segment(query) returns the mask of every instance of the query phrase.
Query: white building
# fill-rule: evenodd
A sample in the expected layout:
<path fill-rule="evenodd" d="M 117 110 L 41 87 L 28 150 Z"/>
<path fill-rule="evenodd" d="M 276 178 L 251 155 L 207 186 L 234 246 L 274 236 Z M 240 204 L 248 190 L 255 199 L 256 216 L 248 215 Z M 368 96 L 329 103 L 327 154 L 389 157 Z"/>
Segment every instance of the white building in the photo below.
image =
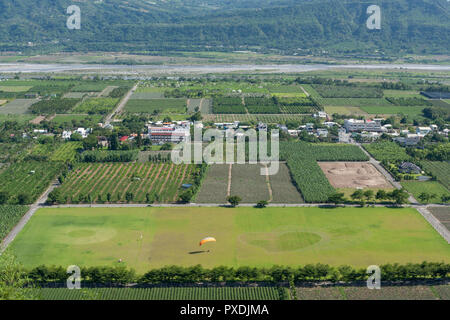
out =
<path fill-rule="evenodd" d="M 381 123 L 378 121 L 364 120 L 346 119 L 344 125 L 345 129 L 346 128 L 347 132 L 360 132 L 364 131 L 371 132 L 381 132 L 382 130 Z"/>
<path fill-rule="evenodd" d="M 73 131 L 63 131 L 62 135 L 62 139 L 67 140 L 69 140 L 71 138 L 72 132 Z"/>
<path fill-rule="evenodd" d="M 421 137 L 425 136 L 432 131 L 431 127 L 418 127 L 416 130 L 416 134 L 423 136 Z"/>
<path fill-rule="evenodd" d="M 393 140 L 405 146 L 410 146 L 417 145 L 420 141 L 422 137 L 423 136 L 421 136 L 417 134 L 407 134 L 406 137 L 397 137 Z"/>
<path fill-rule="evenodd" d="M 186 140 L 190 135 L 190 128 L 182 127 L 169 127 L 167 126 L 163 127 L 159 127 L 149 126 L 148 129 L 149 137 L 152 143 L 168 143 L 166 142 L 175 143 L 179 143 Z"/>

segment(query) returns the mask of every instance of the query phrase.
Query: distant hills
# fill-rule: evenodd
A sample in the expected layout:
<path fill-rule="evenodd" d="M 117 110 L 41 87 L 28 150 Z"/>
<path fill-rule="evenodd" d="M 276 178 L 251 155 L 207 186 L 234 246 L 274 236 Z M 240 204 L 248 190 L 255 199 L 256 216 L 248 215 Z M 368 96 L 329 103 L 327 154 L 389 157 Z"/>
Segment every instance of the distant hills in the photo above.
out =
<path fill-rule="evenodd" d="M 341 53 L 366 53 L 385 52 L 389 54 L 414 53 L 419 54 L 450 54 L 450 3 L 446 0 L 375 0 L 371 1 L 337 0 L 145 0 L 38 0 L 9 0 L 0 2 L 0 51 L 118 51 L 141 52 L 206 51 L 224 51 L 247 50 L 296 54 L 320 52 Z M 370 30 L 366 28 L 367 7 L 373 4 L 380 5 L 382 12 L 381 30 Z M 73 4 L 81 7 L 81 30 L 67 30 L 67 7 Z"/>

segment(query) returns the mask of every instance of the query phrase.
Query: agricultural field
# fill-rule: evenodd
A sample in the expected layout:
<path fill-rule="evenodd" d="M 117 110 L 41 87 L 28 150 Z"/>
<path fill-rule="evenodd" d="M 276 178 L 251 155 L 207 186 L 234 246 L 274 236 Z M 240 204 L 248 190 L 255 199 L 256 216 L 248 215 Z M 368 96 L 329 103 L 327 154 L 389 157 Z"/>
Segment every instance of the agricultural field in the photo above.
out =
<path fill-rule="evenodd" d="M 130 99 L 135 100 L 143 100 L 160 99 L 164 99 L 164 93 L 162 92 L 142 92 L 136 91 L 138 92 L 133 93 Z"/>
<path fill-rule="evenodd" d="M 326 202 L 330 196 L 336 192 L 320 167 L 317 161 L 369 161 L 368 157 L 356 146 L 350 145 L 339 145 L 321 144 L 315 145 L 302 142 L 297 143 L 285 142 L 281 142 L 280 147 L 281 159 L 286 160 L 291 173 L 292 179 L 306 202 Z"/>
<path fill-rule="evenodd" d="M 324 98 L 383 98 L 383 92 L 380 88 L 365 86 L 341 86 L 319 85 L 311 85 L 316 91 L 319 94 Z"/>
<path fill-rule="evenodd" d="M 383 90 L 384 95 L 385 97 L 404 98 L 423 98 L 419 91 L 409 90 Z"/>
<path fill-rule="evenodd" d="M 414 198 L 422 203 L 442 203 L 441 196 L 446 196 L 450 197 L 450 191 L 437 181 L 404 181 L 400 184 L 409 192 L 413 194 Z M 424 192 L 436 196 L 429 201 L 424 202 L 420 200 L 419 195 Z"/>
<path fill-rule="evenodd" d="M 36 289 L 36 294 L 39 299 L 46 300 L 279 300 L 280 296 L 277 287 L 180 287 L 161 287 L 157 288 L 94 288 L 79 290 L 71 290 L 64 288 L 48 288 Z"/>
<path fill-rule="evenodd" d="M 104 115 L 110 113 L 116 106 L 120 99 L 112 98 L 92 98 L 84 101 L 78 105 L 74 109 L 73 107 L 72 113 L 77 113 L 84 114 L 82 113 L 93 114 L 99 114 Z"/>
<path fill-rule="evenodd" d="M 51 161 L 61 161 L 65 162 L 67 161 L 71 162 L 75 160 L 78 150 L 83 148 L 83 143 L 81 142 L 75 141 L 71 141 L 60 145 L 56 149 L 52 154 L 50 158 Z"/>
<path fill-rule="evenodd" d="M 246 110 L 243 104 L 243 99 L 240 97 L 215 97 L 212 103 L 212 107 L 213 113 L 218 114 L 245 114 Z"/>
<path fill-rule="evenodd" d="M 352 107 L 332 106 L 324 106 L 324 111 L 328 114 L 332 115 L 335 114 L 353 116 L 366 116 L 369 115 L 358 107 Z"/>
<path fill-rule="evenodd" d="M 363 162 L 319 162 L 319 165 L 334 188 L 347 188 L 358 189 L 367 188 L 388 189 L 393 187 L 386 179 L 371 163 Z"/>
<path fill-rule="evenodd" d="M 450 190 L 450 164 L 449 162 L 423 161 L 421 164 L 422 169 L 433 176 L 443 185 L 449 190 Z"/>
<path fill-rule="evenodd" d="M 405 149 L 398 145 L 397 143 L 393 142 L 383 141 L 379 141 L 381 142 L 377 142 L 369 144 L 365 144 L 364 147 L 375 159 L 379 161 L 383 161 L 383 160 L 392 162 L 399 161 L 406 161 L 410 160 L 410 156 L 406 153 Z"/>
<path fill-rule="evenodd" d="M 303 116 L 299 115 L 291 114 L 280 114 L 272 115 L 274 114 L 269 115 L 259 114 L 258 115 L 254 114 L 209 114 L 207 115 L 203 115 L 203 120 L 207 122 L 211 122 L 218 123 L 239 121 L 240 122 L 261 122 L 273 124 L 281 123 L 285 123 L 289 121 L 296 121 L 301 120 Z"/>
<path fill-rule="evenodd" d="M 59 114 L 54 117 L 49 121 L 59 126 L 63 126 L 64 128 L 87 127 L 93 127 L 97 124 L 102 121 L 102 115 L 95 115 L 75 114 Z"/>
<path fill-rule="evenodd" d="M 82 83 L 77 85 L 72 88 L 71 89 L 72 92 L 101 92 L 108 86 L 106 82 L 97 82 L 95 83 Z"/>
<path fill-rule="evenodd" d="M 279 172 L 273 176 L 260 175 L 261 171 L 264 167 L 260 165 L 244 164 L 233 164 L 230 171 L 230 165 L 225 164 L 221 165 L 218 164 L 209 166 L 206 176 L 198 193 L 195 202 L 200 203 L 217 203 L 222 204 L 227 203 L 226 198 L 231 195 L 232 196 L 236 195 L 242 198 L 242 203 L 249 203 L 254 204 L 261 200 L 265 200 L 271 203 L 303 203 L 302 197 L 293 184 L 291 180 L 288 168 L 284 163 L 280 163 L 280 167 Z"/>
<path fill-rule="evenodd" d="M 34 202 L 47 188 L 50 184 L 64 168 L 63 164 L 59 162 L 44 162 L 29 161 L 23 162 L 14 163 L 0 172 L 0 182 L 1 180 L 0 191 L 6 192 L 9 196 L 8 203 L 15 204 L 20 202 L 20 196 L 22 195 L 26 196 L 22 202 L 25 202 L 22 204 L 29 204 Z"/>
<path fill-rule="evenodd" d="M 89 93 L 87 92 L 67 92 L 63 97 L 63 98 L 76 99 L 80 99 L 84 98 L 84 97 L 89 95 Z"/>
<path fill-rule="evenodd" d="M 373 98 L 325 98 L 322 103 L 326 106 L 332 106 L 355 107 L 394 107 L 390 102 L 383 98 L 379 99 Z"/>
<path fill-rule="evenodd" d="M 171 163 L 81 163 L 74 168 L 67 176 L 64 182 L 60 188 L 61 196 L 68 203 L 102 203 L 106 202 L 119 203 L 124 203 L 128 202 L 137 203 L 144 203 L 148 202 L 147 195 L 155 202 L 160 203 L 172 203 L 177 202 L 182 191 L 181 185 L 192 183 L 193 179 L 193 175 L 196 169 L 195 165 L 175 165 Z M 108 201 L 108 194 L 111 196 Z"/>
<path fill-rule="evenodd" d="M 425 286 L 419 285 L 403 286 L 399 285 L 393 286 L 383 286 L 382 284 L 381 290 L 371 290 L 366 287 L 330 286 L 304 287 L 297 288 L 297 295 L 299 300 L 449 300 L 449 294 L 450 286 L 443 284 L 444 285 Z"/>
<path fill-rule="evenodd" d="M 197 111 L 195 110 L 199 110 L 200 111 L 202 109 L 203 99 L 188 99 L 187 105 L 188 111 L 188 112 L 193 113 Z"/>
<path fill-rule="evenodd" d="M 16 93 L 21 92 L 26 92 L 32 88 L 32 86 L 0 86 L 0 91 L 3 92 L 12 92 Z"/>
<path fill-rule="evenodd" d="M 39 100 L 33 99 L 16 99 L 0 107 L 0 114 L 12 114 L 14 115 L 19 114 L 23 114 L 27 113 L 30 107 L 31 106 L 37 102 Z"/>
<path fill-rule="evenodd" d="M 34 114 L 63 114 L 67 113 L 78 104 L 82 100 L 78 99 L 51 99 L 49 100 L 42 100 L 34 104 L 30 107 L 30 111 Z"/>
<path fill-rule="evenodd" d="M 125 107 L 125 111 L 129 113 L 135 114 L 142 114 L 149 113 L 147 114 L 160 113 L 167 113 L 182 114 L 186 113 L 187 106 L 186 103 L 186 99 L 158 99 L 140 100 L 134 99 L 136 100 L 130 100 Z"/>
<path fill-rule="evenodd" d="M 11 230 L 20 220 L 23 216 L 28 210 L 28 206 L 12 205 L 0 205 L 0 244 L 4 238 L 8 235 Z"/>
<path fill-rule="evenodd" d="M 0 163 L 13 162 L 24 157 L 25 155 L 29 150 L 28 150 L 31 144 L 29 142 L 15 143 L 4 143 L 0 142 Z"/>
<path fill-rule="evenodd" d="M 199 264 L 206 268 L 218 266 L 244 266 L 267 267 L 275 265 L 297 266 L 320 262 L 334 266 L 347 265 L 364 268 L 372 264 L 380 265 L 388 263 L 419 263 L 425 261 L 450 262 L 450 249 L 447 243 L 414 208 L 273 208 L 259 209 L 247 207 L 237 208 L 201 207 L 168 208 L 146 207 L 142 208 L 47 208 L 38 210 L 11 245 L 11 249 L 26 268 L 43 265 L 115 266 L 121 258 L 121 265 L 133 268 L 141 274 L 151 269 L 170 265 L 191 266 Z M 208 245 L 197 254 L 190 254 L 199 251 L 198 241 L 206 236 L 214 236 L 218 241 Z"/>
<path fill-rule="evenodd" d="M 359 108 L 369 114 L 375 114 L 382 115 L 380 114 L 393 115 L 391 114 L 400 115 L 405 115 L 414 117 L 421 116 L 422 116 L 424 107 L 416 106 L 398 106 L 378 107 L 363 106 Z"/>
<path fill-rule="evenodd" d="M 433 215 L 436 219 L 438 219 L 450 232 L 450 209 L 447 205 L 447 207 L 431 207 L 428 209 Z"/>

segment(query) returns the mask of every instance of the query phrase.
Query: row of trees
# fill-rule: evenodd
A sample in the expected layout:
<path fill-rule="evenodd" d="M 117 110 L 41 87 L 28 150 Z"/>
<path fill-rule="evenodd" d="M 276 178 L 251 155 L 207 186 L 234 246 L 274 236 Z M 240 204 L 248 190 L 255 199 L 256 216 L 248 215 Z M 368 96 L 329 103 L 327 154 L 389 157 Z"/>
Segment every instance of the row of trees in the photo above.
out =
<path fill-rule="evenodd" d="M 152 270 L 141 276 L 137 275 L 133 269 L 128 269 L 124 266 L 118 267 L 95 267 L 81 268 L 81 275 L 82 281 L 97 284 L 109 284 L 120 285 L 135 283 L 151 285 L 158 284 L 185 283 L 208 282 L 214 283 L 219 282 L 270 282 L 274 283 L 291 282 L 297 283 L 309 281 L 322 281 L 343 282 L 366 281 L 369 275 L 365 268 L 355 268 L 346 265 L 335 267 L 318 263 L 298 267 L 276 266 L 268 268 L 261 268 L 244 266 L 237 268 L 221 266 L 210 269 L 205 269 L 200 265 L 188 267 L 176 266 L 168 266 Z M 450 264 L 432 262 L 414 263 L 402 265 L 396 264 L 388 264 L 380 266 L 382 281 L 393 281 L 427 279 L 443 279 L 448 277 L 450 273 Z M 24 273 L 31 283 L 65 283 L 68 277 L 66 269 L 62 267 L 55 267 L 39 266 Z"/>
<path fill-rule="evenodd" d="M 398 205 L 406 204 L 410 195 L 403 189 L 396 189 L 391 192 L 387 192 L 386 190 L 379 190 L 375 193 L 374 191 L 369 189 L 364 191 L 362 190 L 357 190 L 350 196 L 353 201 L 356 201 L 363 206 L 368 202 L 374 203 L 374 200 L 383 201 L 391 201 Z M 351 201 L 345 197 L 344 193 L 335 193 L 328 198 L 328 203 L 332 203 L 336 204 L 347 203 Z"/>

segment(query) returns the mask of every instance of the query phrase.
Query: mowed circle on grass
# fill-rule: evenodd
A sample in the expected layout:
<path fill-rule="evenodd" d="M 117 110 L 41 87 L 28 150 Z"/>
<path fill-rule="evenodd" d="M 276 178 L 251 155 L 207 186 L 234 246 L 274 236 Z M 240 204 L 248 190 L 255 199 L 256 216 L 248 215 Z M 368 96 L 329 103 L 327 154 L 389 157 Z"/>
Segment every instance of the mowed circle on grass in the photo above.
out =
<path fill-rule="evenodd" d="M 232 266 L 242 266 L 303 265 L 311 263 L 323 263 L 337 266 L 346 264 L 358 267 L 365 267 L 374 264 L 438 261 L 450 262 L 450 246 L 423 218 L 415 209 L 375 208 L 273 208 L 259 209 L 244 207 L 234 209 L 213 207 L 165 208 L 148 208 L 42 208 L 36 213 L 11 245 L 19 261 L 27 267 L 42 265 L 81 266 L 112 265 L 125 265 L 143 273 L 151 269 L 171 265 L 191 266 L 199 264 L 209 268 L 221 265 Z M 215 237 L 217 241 L 200 247 L 198 242 L 208 236 Z"/>

